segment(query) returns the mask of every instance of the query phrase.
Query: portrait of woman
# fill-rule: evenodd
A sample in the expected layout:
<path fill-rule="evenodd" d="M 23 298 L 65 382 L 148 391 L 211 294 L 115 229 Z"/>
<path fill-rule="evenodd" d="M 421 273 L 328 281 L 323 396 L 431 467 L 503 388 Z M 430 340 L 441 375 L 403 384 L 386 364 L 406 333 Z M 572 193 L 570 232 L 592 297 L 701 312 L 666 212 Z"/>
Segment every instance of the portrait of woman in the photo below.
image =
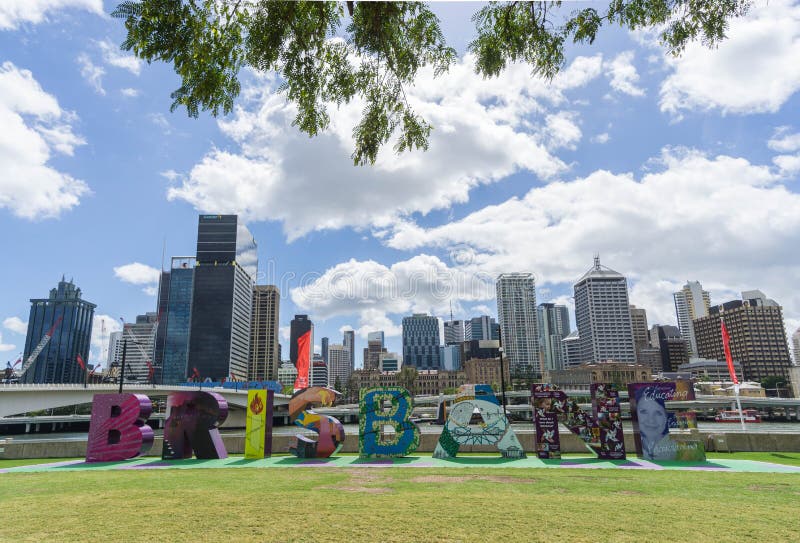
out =
<path fill-rule="evenodd" d="M 673 458 L 675 453 L 668 435 L 668 415 L 663 404 L 643 394 L 637 399 L 636 410 L 644 459 L 653 460 L 668 460 Z"/>

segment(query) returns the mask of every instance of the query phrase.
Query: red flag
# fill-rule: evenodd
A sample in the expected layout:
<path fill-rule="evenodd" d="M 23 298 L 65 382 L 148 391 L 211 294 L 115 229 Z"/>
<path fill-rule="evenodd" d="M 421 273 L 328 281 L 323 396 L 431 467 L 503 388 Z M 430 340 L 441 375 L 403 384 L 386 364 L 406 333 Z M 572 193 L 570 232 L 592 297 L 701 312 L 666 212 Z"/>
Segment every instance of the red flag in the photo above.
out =
<path fill-rule="evenodd" d="M 21 357 L 19 358 L 18 358 L 16 362 L 11 366 L 13 370 L 13 368 L 14 368 L 21 363 L 22 359 Z"/>
<path fill-rule="evenodd" d="M 152 382 L 154 374 L 154 368 L 150 360 L 146 361 L 146 362 L 148 369 L 148 381 Z"/>
<path fill-rule="evenodd" d="M 311 332 L 310 330 L 298 338 L 297 343 L 298 354 L 297 363 L 297 368 L 298 374 L 294 386 L 295 389 L 301 389 L 309 387 L 309 367 Z"/>
<path fill-rule="evenodd" d="M 734 385 L 738 385 L 739 383 L 735 370 L 734 366 L 731 352 L 730 347 L 730 337 L 727 330 L 724 320 L 721 320 L 721 331 L 726 360 L 731 378 Z"/>
<path fill-rule="evenodd" d="M 100 365 L 95 365 L 91 371 L 90 370 L 89 376 L 94 375 L 95 372 L 100 369 Z"/>
<path fill-rule="evenodd" d="M 76 360 L 81 369 L 84 371 L 86 370 L 85 362 L 84 361 L 80 355 L 79 353 L 76 357 Z"/>

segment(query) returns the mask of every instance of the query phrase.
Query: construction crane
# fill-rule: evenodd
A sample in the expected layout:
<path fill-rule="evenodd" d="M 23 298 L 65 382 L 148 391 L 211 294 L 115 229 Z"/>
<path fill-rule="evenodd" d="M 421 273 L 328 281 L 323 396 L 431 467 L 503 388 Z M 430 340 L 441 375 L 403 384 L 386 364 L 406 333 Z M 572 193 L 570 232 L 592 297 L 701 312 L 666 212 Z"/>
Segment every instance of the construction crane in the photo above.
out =
<path fill-rule="evenodd" d="M 23 364 L 19 374 L 20 380 L 32 366 L 42 351 L 50 341 L 55 330 L 62 320 L 63 315 L 58 317 L 58 318 L 53 325 L 43 337 L 28 357 Z"/>

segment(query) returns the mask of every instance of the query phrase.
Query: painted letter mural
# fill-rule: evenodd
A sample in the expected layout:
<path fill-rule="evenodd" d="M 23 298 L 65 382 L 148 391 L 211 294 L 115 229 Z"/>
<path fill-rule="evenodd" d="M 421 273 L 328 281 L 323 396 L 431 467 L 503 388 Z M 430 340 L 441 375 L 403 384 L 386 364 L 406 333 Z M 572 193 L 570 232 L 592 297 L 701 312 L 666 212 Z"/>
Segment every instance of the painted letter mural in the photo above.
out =
<path fill-rule="evenodd" d="M 702 442 L 698 440 L 678 440 L 670 436 L 669 429 L 680 427 L 679 418 L 674 412 L 667 411 L 665 401 L 672 400 L 695 400 L 694 387 L 687 381 L 640 383 L 632 383 L 628 385 L 630 405 L 637 454 L 648 460 L 656 460 L 705 461 L 705 450 Z M 688 418 L 682 413 L 678 413 L 683 419 Z"/>
<path fill-rule="evenodd" d="M 92 409 L 87 447 L 86 462 L 105 462 L 126 460 L 146 453 L 152 446 L 154 438 L 153 430 L 146 422 L 152 411 L 152 403 L 146 395 L 124 393 L 122 394 L 98 394 L 93 397 Z"/>
<path fill-rule="evenodd" d="M 296 437 L 296 443 L 294 447 L 290 447 L 289 451 L 296 456 L 302 458 L 327 458 L 337 452 L 344 442 L 345 436 L 344 428 L 340 421 L 334 417 L 318 414 L 306 408 L 319 406 L 330 407 L 335 402 L 336 394 L 334 390 L 323 387 L 312 387 L 296 391 L 289 402 L 289 416 L 295 425 L 312 430 L 318 434 L 317 442 L 299 434 Z"/>
<path fill-rule="evenodd" d="M 566 426 L 575 434 L 583 440 L 587 447 L 601 459 L 626 459 L 622 424 L 620 416 L 619 394 L 614 385 L 595 383 L 591 385 L 593 417 L 584 412 L 574 400 L 569 400 L 566 394 L 553 385 L 545 384 L 536 384 L 532 386 L 531 396 L 536 434 L 537 457 L 544 459 L 561 458 L 560 439 L 558 425 L 558 414 L 566 414 Z"/>
<path fill-rule="evenodd" d="M 227 418 L 228 404 L 224 397 L 214 392 L 194 391 L 190 392 L 174 392 L 169 394 L 167 402 L 167 418 L 165 422 L 162 459 L 171 460 L 191 458 L 193 454 L 199 459 L 216 459 L 227 458 L 227 453 L 218 429 L 219 425 Z"/>
<path fill-rule="evenodd" d="M 389 457 L 400 457 L 405 456 L 416 450 L 419 445 L 420 431 L 416 424 L 409 420 L 413 409 L 413 399 L 405 388 L 399 387 L 386 387 L 382 388 L 361 389 L 359 407 L 359 456 L 366 458 Z M 390 436 L 384 436 L 383 431 L 385 426 L 391 426 L 394 431 Z M 384 412 L 383 405 L 386 400 L 392 404 L 388 411 Z"/>
<path fill-rule="evenodd" d="M 521 445 L 490 386 L 485 384 L 478 385 L 462 385 L 459 389 L 450 411 L 447 422 L 444 426 L 433 456 L 440 459 L 455 458 L 461 445 L 496 445 L 504 458 L 524 458 L 525 454 Z M 473 425 L 469 424 L 473 418 L 477 419 Z"/>
<path fill-rule="evenodd" d="M 259 459 L 271 456 L 272 450 L 272 439 L 274 392 L 270 390 L 248 390 L 248 398 L 246 420 L 245 447 L 245 459 Z"/>

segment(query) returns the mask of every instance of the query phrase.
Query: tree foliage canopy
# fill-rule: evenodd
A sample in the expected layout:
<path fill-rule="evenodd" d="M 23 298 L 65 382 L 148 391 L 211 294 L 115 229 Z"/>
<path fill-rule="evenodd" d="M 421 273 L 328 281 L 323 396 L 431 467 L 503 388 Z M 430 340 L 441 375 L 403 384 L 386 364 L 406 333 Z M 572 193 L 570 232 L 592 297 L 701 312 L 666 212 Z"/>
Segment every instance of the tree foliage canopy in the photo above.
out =
<path fill-rule="evenodd" d="M 121 47 L 149 62 L 160 61 L 172 64 L 182 83 L 172 94 L 172 110 L 182 107 L 194 118 L 203 110 L 215 115 L 230 113 L 241 88 L 239 73 L 245 67 L 278 74 L 282 82 L 280 89 L 299 110 L 292 124 L 312 137 L 329 126 L 328 104 L 345 104 L 358 97 L 365 103 L 360 122 L 354 128 L 355 147 L 352 157 L 356 164 L 374 163 L 380 148 L 395 136 L 395 152 L 427 147 L 432 126 L 413 111 L 403 89 L 413 83 L 420 68 L 431 66 L 438 77 L 456 61 L 456 50 L 447 46 L 437 18 L 426 4 L 417 2 L 363 2 L 248 0 L 125 0 L 111 15 L 123 19 L 128 34 Z M 566 12 L 559 2 L 490 2 L 473 16 L 477 33 L 468 50 L 476 55 L 476 72 L 486 77 L 497 76 L 510 62 L 530 63 L 533 75 L 552 79 L 564 66 L 566 43 L 593 43 L 603 25 L 614 24 L 631 29 L 656 28 L 668 53 L 678 56 L 689 42 L 697 40 L 712 48 L 724 39 L 729 20 L 747 13 L 751 0 L 612 0 L 603 11 L 591 6 Z"/>

